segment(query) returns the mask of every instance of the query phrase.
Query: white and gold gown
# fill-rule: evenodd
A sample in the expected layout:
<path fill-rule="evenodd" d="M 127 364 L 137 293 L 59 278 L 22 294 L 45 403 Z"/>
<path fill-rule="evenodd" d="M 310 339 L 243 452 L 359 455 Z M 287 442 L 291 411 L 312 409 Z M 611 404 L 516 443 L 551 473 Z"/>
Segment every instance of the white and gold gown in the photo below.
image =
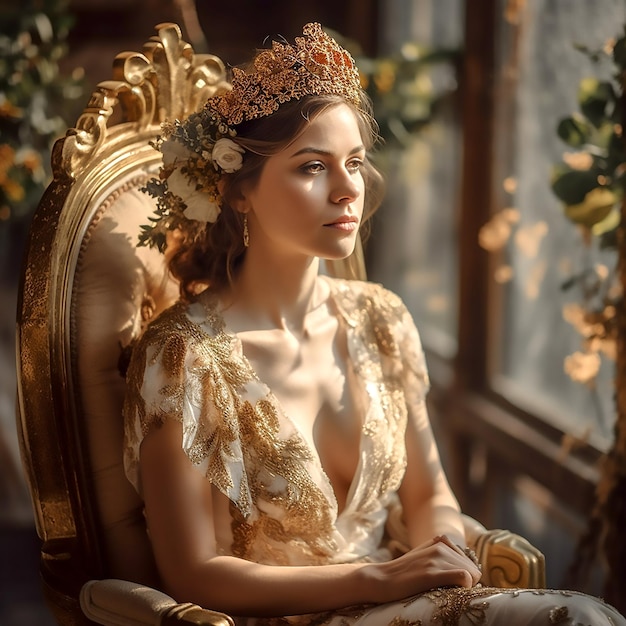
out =
<path fill-rule="evenodd" d="M 128 374 L 125 462 L 128 477 L 140 494 L 139 447 L 148 429 L 168 418 L 183 422 L 182 447 L 195 467 L 208 479 L 216 496 L 229 498 L 223 519 L 214 520 L 218 552 L 269 565 L 316 565 L 360 561 L 379 561 L 392 558 L 385 532 L 388 508 L 394 501 L 407 464 L 403 437 L 408 419 L 427 425 L 425 401 L 429 381 L 418 333 L 401 299 L 376 284 L 325 278 L 331 287 L 327 310 L 337 316 L 346 334 L 347 354 L 365 400 L 358 466 L 343 509 L 339 514 L 336 497 L 315 448 L 309 444 L 245 356 L 239 338 L 227 328 L 216 298 L 207 290 L 191 303 L 179 303 L 154 320 L 136 347 Z M 602 601 L 571 591 L 503 590 L 479 587 L 439 589 L 385 605 L 354 607 L 321 614 L 276 618 L 239 618 L 237 624 L 276 625 L 282 624 L 350 626 L 389 626 L 480 624 L 602 625 L 607 624 L 626 626 L 626 620 Z"/>

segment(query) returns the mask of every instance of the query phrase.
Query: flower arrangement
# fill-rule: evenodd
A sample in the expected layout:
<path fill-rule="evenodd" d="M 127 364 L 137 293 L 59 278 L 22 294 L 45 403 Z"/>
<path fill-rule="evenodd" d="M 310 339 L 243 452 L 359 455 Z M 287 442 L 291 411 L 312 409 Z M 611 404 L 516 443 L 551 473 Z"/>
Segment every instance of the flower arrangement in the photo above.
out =
<path fill-rule="evenodd" d="M 152 145 L 163 154 L 163 163 L 158 178 L 151 179 L 142 190 L 156 199 L 157 205 L 154 217 L 149 218 L 151 224 L 142 226 L 138 245 L 156 246 L 162 253 L 165 249 L 168 231 L 175 230 L 184 224 L 186 231 L 196 235 L 203 231 L 208 223 L 214 223 L 220 216 L 222 201 L 218 186 L 221 175 L 234 173 L 242 167 L 244 149 L 232 139 L 236 136 L 236 131 L 228 126 L 214 113 L 206 109 L 201 112 L 192 114 L 185 122 L 176 121 L 163 125 L 163 135 Z"/>

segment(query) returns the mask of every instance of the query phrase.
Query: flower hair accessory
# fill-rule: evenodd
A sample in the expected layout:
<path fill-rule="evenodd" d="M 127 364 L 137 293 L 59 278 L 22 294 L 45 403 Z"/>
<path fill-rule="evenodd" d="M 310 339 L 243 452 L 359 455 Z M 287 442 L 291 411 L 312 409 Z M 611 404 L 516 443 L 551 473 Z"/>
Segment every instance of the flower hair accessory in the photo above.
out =
<path fill-rule="evenodd" d="M 151 179 L 142 190 L 157 200 L 157 206 L 154 217 L 149 218 L 151 225 L 142 225 L 138 245 L 156 246 L 161 252 L 165 251 L 167 231 L 178 229 L 197 235 L 205 229 L 207 223 L 215 223 L 221 211 L 222 199 L 217 186 L 222 175 L 234 173 L 242 168 L 244 149 L 232 139 L 236 134 L 235 130 L 226 125 L 217 114 L 206 109 L 200 112 L 192 114 L 183 122 L 177 120 L 163 126 L 163 136 L 159 137 L 153 146 L 162 152 L 163 162 L 158 178 Z"/>
<path fill-rule="evenodd" d="M 159 178 L 150 180 L 142 190 L 156 199 L 157 207 L 149 225 L 142 226 L 138 245 L 156 246 L 162 253 L 165 249 L 168 231 L 179 229 L 193 238 L 205 231 L 207 224 L 216 222 L 221 211 L 222 201 L 217 184 L 223 174 L 232 174 L 242 167 L 245 150 L 233 139 L 237 135 L 234 127 L 241 123 L 271 115 L 284 103 L 311 95 L 333 94 L 341 96 L 357 107 L 362 107 L 362 92 L 359 73 L 352 56 L 324 31 L 319 23 L 309 23 L 303 27 L 303 37 L 296 37 L 294 45 L 284 42 L 272 42 L 272 47 L 258 51 L 250 70 L 233 69 L 231 90 L 209 99 L 201 112 L 193 114 L 186 120 L 164 125 L 164 136 L 154 144 L 164 155 Z"/>

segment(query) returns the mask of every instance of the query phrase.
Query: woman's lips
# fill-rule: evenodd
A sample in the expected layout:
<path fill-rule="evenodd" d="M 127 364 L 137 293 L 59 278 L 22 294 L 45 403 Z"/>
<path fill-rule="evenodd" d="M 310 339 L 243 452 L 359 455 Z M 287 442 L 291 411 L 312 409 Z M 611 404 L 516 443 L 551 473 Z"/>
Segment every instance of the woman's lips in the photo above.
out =
<path fill-rule="evenodd" d="M 353 216 L 345 216 L 338 219 L 331 223 L 326 224 L 323 226 L 347 232 L 351 232 L 357 229 L 358 225 L 358 219 Z"/>

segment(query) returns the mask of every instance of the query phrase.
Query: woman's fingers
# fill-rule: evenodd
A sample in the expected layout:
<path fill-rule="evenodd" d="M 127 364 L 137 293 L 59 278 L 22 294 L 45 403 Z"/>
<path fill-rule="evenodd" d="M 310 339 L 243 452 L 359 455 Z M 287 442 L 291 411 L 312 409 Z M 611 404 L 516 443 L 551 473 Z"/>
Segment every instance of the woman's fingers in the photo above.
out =
<path fill-rule="evenodd" d="M 468 570 L 472 578 L 473 585 L 477 584 L 480 580 L 482 576 L 482 571 L 480 566 L 477 561 L 475 553 L 468 554 L 468 548 L 464 549 L 459 545 L 454 543 L 445 535 L 434 537 L 434 540 L 444 544 L 461 556 L 466 561 L 472 565 Z"/>
<path fill-rule="evenodd" d="M 376 594 L 377 600 L 383 602 L 416 594 L 434 588 L 451 586 L 470 588 L 479 582 L 481 575 L 480 570 L 466 554 L 447 537 L 439 536 L 425 542 L 419 546 L 394 560 L 371 565 L 376 573 L 374 578 L 381 585 Z"/>
<path fill-rule="evenodd" d="M 460 579 L 459 583 L 449 582 L 446 584 L 470 587 L 475 585 L 480 581 L 482 574 L 480 568 L 461 547 L 456 544 L 445 535 L 435 537 L 421 545 L 413 551 L 416 558 L 419 558 L 418 553 L 422 551 L 428 552 L 434 549 L 433 561 L 434 571 L 441 571 L 442 576 Z"/>

